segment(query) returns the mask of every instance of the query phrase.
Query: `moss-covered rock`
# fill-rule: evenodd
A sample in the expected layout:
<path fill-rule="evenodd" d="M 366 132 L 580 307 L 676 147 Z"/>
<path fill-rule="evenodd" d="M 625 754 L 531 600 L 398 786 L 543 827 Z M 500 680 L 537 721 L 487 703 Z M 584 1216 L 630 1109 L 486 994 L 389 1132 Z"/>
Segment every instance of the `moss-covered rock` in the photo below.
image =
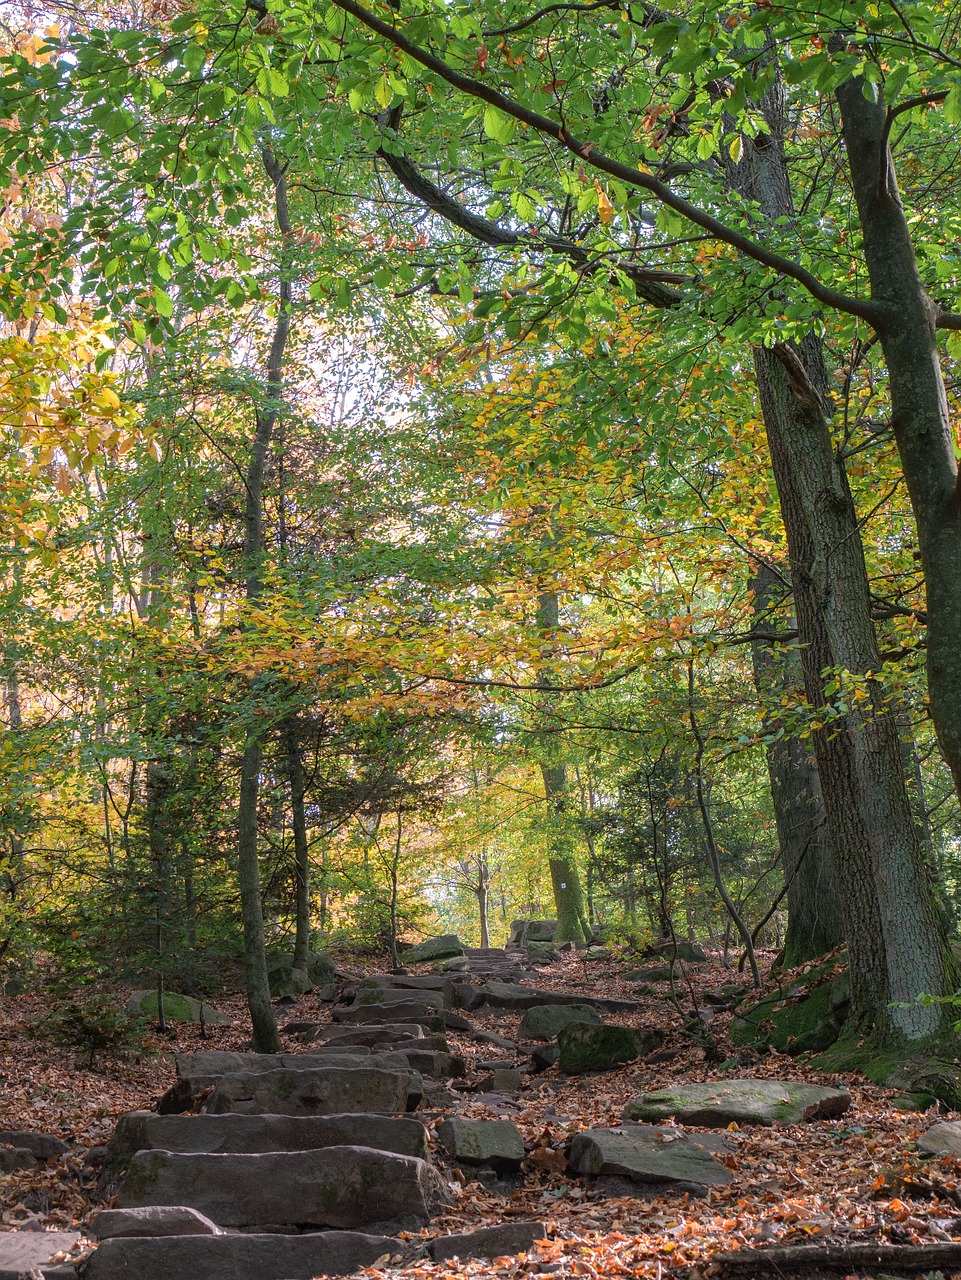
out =
<path fill-rule="evenodd" d="M 763 1043 L 785 1053 L 821 1052 L 833 1045 L 842 1033 L 850 1009 L 850 985 L 847 969 L 838 972 L 838 959 L 831 959 L 800 976 L 794 975 L 784 981 L 777 991 L 756 1003 L 740 1007 L 731 1023 L 731 1038 L 736 1044 L 745 1045 Z"/>
<path fill-rule="evenodd" d="M 574 1075 L 613 1070 L 627 1062 L 631 1062 L 657 1049 L 663 1041 L 663 1034 L 657 1029 L 636 1029 L 582 1022 L 572 1022 L 559 1033 L 557 1042 L 559 1049 L 558 1062 L 561 1072 Z"/>
<path fill-rule="evenodd" d="M 744 1079 L 681 1086 L 644 1093 L 625 1106 L 623 1119 L 655 1123 L 672 1117 L 684 1124 L 707 1127 L 723 1128 L 732 1123 L 743 1125 L 764 1125 L 834 1118 L 843 1114 L 850 1107 L 851 1099 L 847 1091 L 799 1082 L 762 1079 Z"/>
<path fill-rule="evenodd" d="M 294 956 L 292 952 L 271 954 L 267 960 L 268 978 L 272 995 L 299 995 L 312 988 L 326 985 L 334 981 L 335 973 L 335 965 L 330 957 L 322 953 L 310 953 L 306 973 L 300 972 L 295 973 L 293 967 Z"/>
<path fill-rule="evenodd" d="M 203 1021 L 206 1026 L 231 1026 L 231 1019 L 205 1002 L 171 992 L 164 992 L 163 1003 L 165 1020 L 175 1022 L 199 1023 Z M 154 1019 L 158 1018 L 158 995 L 156 990 L 134 992 L 128 1001 L 126 1009 L 128 1017 L 135 1018 L 144 1017 Z"/>
<path fill-rule="evenodd" d="M 568 1025 L 573 1022 L 583 1022 L 598 1025 L 603 1021 L 593 1006 L 581 1004 L 564 1005 L 560 1004 L 547 1004 L 532 1008 L 526 1011 L 520 1025 L 518 1034 L 523 1038 L 543 1040 L 552 1040 Z"/>

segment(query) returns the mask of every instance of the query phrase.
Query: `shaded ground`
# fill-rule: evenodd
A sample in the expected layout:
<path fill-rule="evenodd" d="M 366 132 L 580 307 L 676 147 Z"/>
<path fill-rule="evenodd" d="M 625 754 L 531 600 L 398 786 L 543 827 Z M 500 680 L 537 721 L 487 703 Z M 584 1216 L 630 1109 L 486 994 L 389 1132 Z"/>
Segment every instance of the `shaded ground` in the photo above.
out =
<path fill-rule="evenodd" d="M 677 1057 L 668 1062 L 630 1064 L 612 1073 L 577 1078 L 559 1077 L 556 1068 L 530 1078 L 509 1113 L 533 1148 L 521 1187 L 508 1196 L 455 1173 L 458 1201 L 415 1240 L 451 1234 L 517 1218 L 545 1220 L 552 1238 L 528 1258 L 395 1266 L 388 1261 L 361 1274 L 382 1277 L 532 1276 L 536 1275 L 663 1276 L 678 1272 L 709 1274 L 712 1254 L 749 1245 L 877 1241 L 905 1244 L 961 1239 L 961 1160 L 918 1158 L 912 1144 L 935 1118 L 893 1110 L 892 1092 L 860 1080 L 808 1072 L 798 1061 L 775 1053 L 762 1058 L 742 1053 L 733 1074 L 798 1079 L 850 1087 L 854 1106 L 838 1121 L 728 1132 L 733 1184 L 699 1199 L 681 1195 L 610 1197 L 565 1174 L 564 1143 L 577 1128 L 620 1123 L 622 1106 L 642 1090 L 724 1077 L 681 1029 L 691 1010 L 690 993 L 679 986 L 683 1015 L 665 997 L 645 1000 L 640 1017 L 605 1015 L 607 1021 L 660 1026 Z M 97 1171 L 88 1151 L 104 1144 L 120 1114 L 150 1106 L 175 1078 L 170 1053 L 208 1048 L 245 1048 L 250 1037 L 243 1001 L 238 997 L 214 1002 L 235 1019 L 235 1028 L 208 1030 L 205 1041 L 192 1026 L 152 1040 L 152 1054 L 137 1061 L 105 1062 L 93 1071 L 76 1067 L 74 1055 L 31 1037 L 29 1028 L 50 1009 L 38 996 L 5 998 L 0 1007 L 0 1128 L 46 1130 L 76 1144 L 74 1152 L 57 1162 L 0 1178 L 0 1230 L 82 1227 L 89 1214 L 103 1203 L 93 1199 Z M 569 957 L 544 970 L 538 987 L 631 999 L 635 990 L 618 977 L 620 965 Z M 484 1008 L 471 1016 L 476 1028 L 515 1039 L 519 1017 Z M 451 1033 L 449 1040 L 472 1064 L 513 1054 Z M 691 979 L 697 995 L 731 980 L 731 972 L 713 963 Z M 309 995 L 280 1016 L 325 1021 L 328 1007 Z M 720 1059 L 736 1053 L 725 1039 L 723 1013 L 710 1024 Z M 478 1117 L 494 1113 L 466 1093 L 455 1102 L 458 1113 Z M 301 1048 L 285 1037 L 285 1049 Z"/>

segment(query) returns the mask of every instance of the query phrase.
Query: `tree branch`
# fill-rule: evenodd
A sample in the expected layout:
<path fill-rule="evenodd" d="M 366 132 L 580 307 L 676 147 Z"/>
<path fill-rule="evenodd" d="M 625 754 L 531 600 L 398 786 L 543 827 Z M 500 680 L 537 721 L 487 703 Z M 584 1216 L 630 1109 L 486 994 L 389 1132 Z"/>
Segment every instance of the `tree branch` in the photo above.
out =
<path fill-rule="evenodd" d="M 410 41 L 395 27 L 353 0 L 333 0 L 334 4 L 462 93 L 485 102 L 570 151 L 586 164 L 631 186 L 647 191 L 661 203 L 747 257 L 798 283 L 819 302 L 832 309 L 857 316 L 873 326 L 879 326 L 887 316 L 887 309 L 874 301 L 849 296 L 827 286 L 800 264 L 768 249 L 677 194 L 653 175 L 604 155 L 592 143 L 580 141 L 555 120 L 523 106 L 496 89 L 455 70 L 440 58 Z"/>

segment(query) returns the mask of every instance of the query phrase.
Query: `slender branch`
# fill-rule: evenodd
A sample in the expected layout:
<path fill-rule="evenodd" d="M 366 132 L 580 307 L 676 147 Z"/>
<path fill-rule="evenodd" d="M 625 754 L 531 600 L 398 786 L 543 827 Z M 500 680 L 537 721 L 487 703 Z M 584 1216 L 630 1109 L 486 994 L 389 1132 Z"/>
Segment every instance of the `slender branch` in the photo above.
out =
<path fill-rule="evenodd" d="M 879 326 L 887 316 L 887 309 L 874 301 L 850 296 L 829 287 L 798 263 L 766 248 L 675 193 L 671 188 L 651 174 L 607 156 L 590 143 L 581 141 L 566 130 L 558 121 L 527 108 L 493 87 L 455 70 L 440 58 L 410 41 L 395 27 L 353 0 L 333 0 L 334 4 L 459 91 L 487 103 L 572 152 L 584 163 L 629 185 L 648 192 L 664 205 L 747 257 L 798 283 L 826 307 L 859 317 L 873 326 Z"/>

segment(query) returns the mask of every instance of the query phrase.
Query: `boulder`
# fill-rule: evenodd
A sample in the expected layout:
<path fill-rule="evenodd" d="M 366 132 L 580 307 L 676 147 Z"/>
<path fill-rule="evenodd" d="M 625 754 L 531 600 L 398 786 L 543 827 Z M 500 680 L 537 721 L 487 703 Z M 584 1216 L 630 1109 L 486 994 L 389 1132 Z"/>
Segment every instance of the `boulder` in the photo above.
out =
<path fill-rule="evenodd" d="M 163 1000 L 165 1020 L 174 1022 L 201 1023 L 211 1027 L 232 1025 L 232 1020 L 209 1004 L 198 1000 L 171 992 L 165 992 Z M 158 999 L 156 990 L 133 992 L 127 1003 L 126 1012 L 128 1017 L 157 1019 L 158 1015 Z"/>
<path fill-rule="evenodd" d="M 286 1280 L 309 1280 L 318 1275 L 347 1275 L 371 1265 L 384 1255 L 401 1253 L 403 1246 L 399 1239 L 352 1232 L 328 1231 L 301 1235 L 259 1234 L 252 1233 L 158 1238 L 121 1238 L 104 1241 L 91 1256 L 86 1266 L 85 1280 Z M 51 1239 L 36 1233 L 32 1240 Z"/>
<path fill-rule="evenodd" d="M 622 1113 L 625 1119 L 654 1122 L 672 1117 L 685 1124 L 707 1127 L 722 1128 L 734 1123 L 741 1125 L 769 1125 L 775 1123 L 795 1123 L 807 1120 L 837 1118 L 848 1110 L 852 1101 L 847 1091 L 799 1082 L 787 1082 L 764 1079 L 737 1079 L 705 1084 L 695 1084 L 645 1093 L 626 1105 Z"/>
<path fill-rule="evenodd" d="M 491 981 L 478 988 L 466 988 L 482 994 L 482 1003 L 519 1012 L 543 1005 L 565 1005 L 588 1004 L 593 1007 L 613 1011 L 632 1011 L 638 1008 L 637 1001 L 604 998 L 544 991 L 513 983 Z M 458 999 L 463 995 L 464 988 L 458 988 Z"/>
<path fill-rule="evenodd" d="M 840 1035 L 850 1011 L 850 981 L 847 969 L 838 970 L 839 960 L 835 957 L 811 968 L 803 975 L 785 976 L 777 992 L 753 1004 L 741 1003 L 731 1021 L 730 1034 L 736 1044 L 768 1044 L 783 1053 L 821 1052 L 832 1046 Z"/>
<path fill-rule="evenodd" d="M 507 948 L 524 948 L 533 943 L 549 944 L 554 941 L 557 925 L 557 920 L 529 920 L 517 919 L 512 922 L 507 944 Z"/>
<path fill-rule="evenodd" d="M 312 953 L 308 955 L 306 970 L 294 971 L 294 952 L 272 953 L 267 958 L 267 969 L 270 991 L 273 996 L 292 995 L 300 995 L 312 989 L 333 983 L 336 975 L 336 966 L 330 957 L 322 953 Z"/>
<path fill-rule="evenodd" d="M 453 957 L 458 957 L 464 955 L 464 948 L 459 938 L 455 935 L 444 935 L 426 939 L 419 943 L 404 950 L 403 957 L 405 965 L 410 963 L 435 962 Z"/>
<path fill-rule="evenodd" d="M 523 1038 L 539 1040 L 554 1040 L 560 1031 L 572 1022 L 599 1024 L 603 1021 L 600 1016 L 592 1006 L 584 1004 L 548 1004 L 534 1007 L 526 1011 L 521 1021 L 518 1034 Z"/>
<path fill-rule="evenodd" d="M 622 976 L 628 981 L 641 984 L 660 982 L 682 981 L 687 971 L 683 964 L 659 964 L 626 971 Z"/>
<path fill-rule="evenodd" d="M 422 1094 L 420 1078 L 415 1072 L 363 1067 L 344 1069 L 330 1067 L 300 1071 L 283 1069 L 267 1072 L 233 1074 L 223 1077 L 204 1104 L 204 1111 L 213 1114 L 236 1112 L 249 1115 L 270 1114 L 293 1116 L 325 1115 L 353 1112 L 394 1114 L 415 1109 Z"/>
<path fill-rule="evenodd" d="M 475 1088 L 478 1093 L 497 1093 L 512 1097 L 516 1095 L 523 1086 L 524 1079 L 520 1069 L 508 1067 L 494 1070 L 489 1074 L 477 1080 Z"/>
<path fill-rule="evenodd" d="M 304 1116 L 219 1114 L 181 1115 L 160 1115 L 154 1112 L 136 1111 L 120 1118 L 107 1149 L 106 1165 L 113 1175 L 124 1169 L 137 1151 L 159 1149 L 182 1153 L 211 1154 L 222 1153 L 257 1154 L 275 1151 L 301 1151 L 333 1146 L 362 1146 L 427 1159 L 428 1151 L 425 1125 L 412 1118 L 365 1113 Z"/>
<path fill-rule="evenodd" d="M 961 1156 L 961 1121 L 938 1122 L 930 1128 L 918 1139 L 917 1146 L 918 1150 L 924 1154 L 931 1155 L 948 1155 L 954 1157 Z"/>
<path fill-rule="evenodd" d="M 157 1205 L 192 1205 L 219 1225 L 237 1227 L 289 1225 L 350 1229 L 387 1222 L 424 1224 L 449 1196 L 439 1174 L 424 1160 L 359 1146 L 335 1146 L 310 1151 L 251 1154 L 184 1154 L 158 1150 L 139 1152 L 133 1157 L 118 1196 L 118 1208 Z"/>
<path fill-rule="evenodd" d="M 22 1169 L 31 1168 L 35 1166 L 37 1162 L 33 1154 L 24 1148 L 10 1149 L 6 1147 L 0 1147 L 0 1174 L 6 1175 Z"/>
<path fill-rule="evenodd" d="M 625 1063 L 633 1061 L 659 1048 L 663 1040 L 663 1032 L 651 1028 L 635 1029 L 578 1021 L 573 1021 L 562 1029 L 557 1038 L 559 1068 L 563 1073 L 574 1075 L 613 1070 Z"/>
<path fill-rule="evenodd" d="M 525 1253 L 532 1249 L 536 1241 L 546 1238 L 546 1228 L 544 1222 L 511 1222 L 483 1228 L 466 1234 L 446 1236 L 430 1241 L 426 1250 L 433 1261 L 442 1262 L 456 1257 L 465 1258 L 473 1257 L 491 1259 Z"/>
<path fill-rule="evenodd" d="M 466 980 L 466 975 L 462 974 L 453 976 L 437 972 L 419 975 L 377 975 L 364 979 L 360 985 L 360 991 L 374 989 L 404 991 L 422 991 L 443 992 L 448 982 Z"/>
<path fill-rule="evenodd" d="M 687 940 L 673 940 L 667 939 L 650 945 L 647 949 L 647 954 L 666 956 L 686 963 L 697 964 L 705 963 L 707 959 L 706 954 L 698 943 Z"/>
<path fill-rule="evenodd" d="M 638 1125 L 627 1125 L 619 1128 L 585 1130 L 576 1134 L 571 1145 L 569 1168 L 571 1172 L 592 1177 L 613 1175 L 625 1177 L 634 1182 L 658 1185 L 672 1184 L 681 1189 L 702 1192 L 708 1187 L 728 1185 L 732 1179 L 728 1170 L 714 1159 L 712 1154 L 703 1144 L 678 1131 Z"/>
<path fill-rule="evenodd" d="M 118 1237 L 216 1235 L 222 1234 L 220 1227 L 195 1209 L 184 1206 L 153 1206 L 147 1207 L 102 1210 L 95 1215 L 90 1226 L 90 1234 L 100 1240 Z"/>
<path fill-rule="evenodd" d="M 36 1131 L 0 1130 L 0 1144 L 12 1146 L 17 1149 L 29 1152 L 38 1160 L 45 1160 L 58 1157 L 68 1152 L 70 1148 L 67 1143 L 54 1135 Z"/>
<path fill-rule="evenodd" d="M 524 1157 L 523 1140 L 516 1126 L 505 1120 L 468 1119 L 453 1117 L 443 1121 L 436 1131 L 439 1143 L 457 1162 L 472 1165 L 487 1165 L 499 1171 L 517 1171 Z"/>

